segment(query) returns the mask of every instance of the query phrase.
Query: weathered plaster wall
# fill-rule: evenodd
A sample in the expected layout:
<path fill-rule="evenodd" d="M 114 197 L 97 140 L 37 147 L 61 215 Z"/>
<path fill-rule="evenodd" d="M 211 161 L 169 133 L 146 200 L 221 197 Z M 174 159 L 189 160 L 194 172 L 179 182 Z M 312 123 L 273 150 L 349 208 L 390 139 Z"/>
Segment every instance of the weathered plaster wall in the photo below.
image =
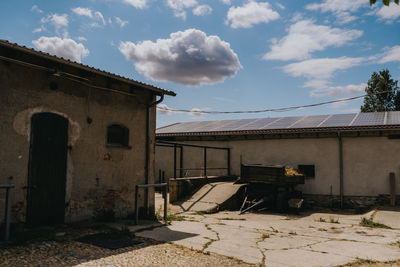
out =
<path fill-rule="evenodd" d="M 339 184 L 339 147 L 337 138 L 308 138 L 303 139 L 277 139 L 226 141 L 186 141 L 186 143 L 226 147 L 231 147 L 231 170 L 233 175 L 240 175 L 240 160 L 245 164 L 264 164 L 269 165 L 282 164 L 296 167 L 300 164 L 315 165 L 316 178 L 307 178 L 305 184 L 298 187 L 306 194 L 339 195 L 340 191 Z M 348 196 L 376 196 L 380 194 L 389 194 L 389 172 L 395 172 L 397 192 L 400 192 L 400 160 L 396 157 L 400 152 L 400 140 L 392 139 L 385 137 L 343 137 L 344 181 L 344 194 Z M 156 147 L 156 170 L 161 169 L 166 172 L 166 177 L 173 177 L 173 148 Z M 203 156 L 202 151 L 185 151 L 184 158 L 184 166 L 203 166 Z M 226 165 L 226 156 L 220 153 L 218 154 L 211 150 L 208 154 L 208 167 Z M 210 169 L 208 175 L 219 174 Z"/>
<path fill-rule="evenodd" d="M 40 112 L 52 112 L 67 118 L 69 122 L 69 144 L 72 148 L 68 150 L 66 192 L 66 214 L 65 218 L 66 222 L 88 219 L 107 210 L 113 210 L 117 216 L 124 216 L 134 211 L 134 195 L 135 185 L 145 183 L 145 151 L 146 129 L 146 109 L 143 103 L 148 103 L 154 99 L 151 93 L 141 89 L 133 90 L 135 97 L 94 89 L 62 77 L 56 77 L 47 72 L 15 64 L 0 61 L 0 162 L 0 183 L 13 183 L 17 186 L 13 191 L 13 218 L 22 222 L 25 220 L 26 204 L 26 190 L 22 188 L 27 185 L 30 136 L 30 121 L 33 114 Z M 106 127 L 113 123 L 125 125 L 130 131 L 129 144 L 131 149 L 111 148 L 106 147 Z M 94 75 L 90 78 L 100 85 L 107 87 L 130 89 L 127 84 L 115 82 L 105 77 Z M 153 107 L 151 118 L 151 144 L 154 144 L 155 112 Z M 150 183 L 153 179 L 154 156 L 150 154 Z M 144 205 L 144 192 L 140 192 L 140 206 Z M 49 86 L 50 82 L 55 82 L 59 88 L 52 90 Z M 154 207 L 154 199 L 150 198 L 149 205 Z M 91 125 L 87 121 L 87 117 L 93 118 Z M 2 203 L 0 203 L 0 210 L 4 209 Z M 13 179 L 9 180 L 10 175 Z"/>

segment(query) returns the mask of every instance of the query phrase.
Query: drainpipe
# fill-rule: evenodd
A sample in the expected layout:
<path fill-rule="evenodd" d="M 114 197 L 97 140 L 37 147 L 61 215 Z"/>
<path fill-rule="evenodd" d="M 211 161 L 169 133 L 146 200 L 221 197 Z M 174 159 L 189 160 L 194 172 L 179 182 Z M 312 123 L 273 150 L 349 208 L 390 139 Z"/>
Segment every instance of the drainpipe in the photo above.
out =
<path fill-rule="evenodd" d="M 340 188 L 340 208 L 343 208 L 344 199 L 344 195 L 343 176 L 343 145 L 341 132 L 339 132 L 337 133 L 339 145 L 339 164 Z"/>
<path fill-rule="evenodd" d="M 145 184 L 149 184 L 150 174 L 149 168 L 150 166 L 150 147 L 151 133 L 152 135 L 151 128 L 150 130 L 151 124 L 150 117 L 151 107 L 155 106 L 160 103 L 164 100 L 164 94 L 162 94 L 161 96 L 160 94 L 160 99 L 153 102 L 146 106 L 146 144 L 145 155 L 146 159 L 145 168 Z M 147 186 L 145 189 L 145 203 L 146 213 L 148 213 L 149 205 L 148 197 L 149 197 L 148 191 L 149 189 Z"/>

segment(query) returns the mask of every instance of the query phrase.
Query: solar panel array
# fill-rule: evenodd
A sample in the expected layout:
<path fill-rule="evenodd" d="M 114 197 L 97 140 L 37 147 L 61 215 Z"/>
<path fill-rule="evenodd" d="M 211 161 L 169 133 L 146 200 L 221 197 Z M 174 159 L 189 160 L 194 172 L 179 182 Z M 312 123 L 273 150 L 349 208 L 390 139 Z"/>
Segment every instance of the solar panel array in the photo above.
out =
<path fill-rule="evenodd" d="M 400 125 L 400 111 L 393 111 L 389 112 L 363 113 L 347 114 L 325 115 L 312 116 L 294 117 L 264 118 L 231 120 L 209 121 L 177 123 L 157 129 L 157 134 L 170 133 L 213 132 L 241 131 L 256 130 L 271 130 L 294 129 L 317 128 L 342 127 L 376 126 L 396 125 Z"/>

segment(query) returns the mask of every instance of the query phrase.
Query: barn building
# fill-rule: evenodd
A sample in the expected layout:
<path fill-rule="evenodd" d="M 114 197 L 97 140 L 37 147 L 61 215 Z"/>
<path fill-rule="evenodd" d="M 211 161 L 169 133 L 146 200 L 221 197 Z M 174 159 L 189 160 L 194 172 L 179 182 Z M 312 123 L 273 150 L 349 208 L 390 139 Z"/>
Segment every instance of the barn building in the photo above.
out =
<path fill-rule="evenodd" d="M 386 112 L 307 116 L 249 119 L 177 123 L 156 129 L 156 138 L 160 141 L 218 147 L 228 147 L 230 151 L 208 149 L 206 157 L 207 175 L 240 175 L 240 164 L 286 165 L 301 169 L 306 175 L 305 184 L 299 186 L 309 202 L 329 206 L 368 206 L 387 202 L 389 194 L 399 187 L 400 177 L 400 160 L 397 156 L 400 152 L 400 111 Z M 201 148 L 191 147 L 183 147 L 183 154 L 178 144 L 176 155 L 176 167 L 183 176 L 204 176 L 204 152 Z M 156 171 L 164 171 L 166 177 L 174 177 L 174 149 L 164 145 L 156 146 Z M 390 172 L 394 174 L 395 179 L 390 178 Z M 229 156 L 230 164 L 226 164 Z"/>
<path fill-rule="evenodd" d="M 0 184 L 15 184 L 12 190 L 11 205 L 12 220 L 34 226 L 48 225 L 78 221 L 98 217 L 123 217 L 133 212 L 135 203 L 135 185 L 153 183 L 156 104 L 162 101 L 165 95 L 175 96 L 172 92 L 84 65 L 5 41 L 0 41 L 0 126 L 1 130 L 0 147 Z M 139 204 L 143 215 L 151 215 L 154 210 L 154 198 L 152 192 L 144 190 L 140 193 Z M 2 195 L 0 210 L 5 202 Z"/>

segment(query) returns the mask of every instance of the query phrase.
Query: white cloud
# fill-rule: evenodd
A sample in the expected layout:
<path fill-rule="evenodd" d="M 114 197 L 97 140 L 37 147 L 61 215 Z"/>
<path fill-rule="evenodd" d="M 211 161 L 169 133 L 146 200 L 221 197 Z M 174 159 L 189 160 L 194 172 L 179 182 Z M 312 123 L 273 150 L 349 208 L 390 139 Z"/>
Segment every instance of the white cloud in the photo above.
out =
<path fill-rule="evenodd" d="M 79 16 L 85 16 L 91 18 L 93 18 L 92 10 L 88 8 L 76 7 L 71 9 L 73 13 L 77 14 Z"/>
<path fill-rule="evenodd" d="M 327 58 L 311 59 L 299 62 L 289 64 L 283 67 L 283 70 L 287 73 L 295 77 L 303 76 L 308 78 L 322 80 L 327 79 L 331 77 L 335 71 L 347 69 L 361 64 L 366 59 L 360 58 L 340 57 L 338 58 Z"/>
<path fill-rule="evenodd" d="M 227 5 L 230 5 L 231 4 L 231 0 L 220 0 L 221 2 Z"/>
<path fill-rule="evenodd" d="M 336 23 L 341 24 L 348 23 L 358 18 L 355 16 L 351 15 L 351 12 L 357 12 L 360 8 L 365 7 L 369 7 L 369 0 L 353 0 L 349 1 L 337 0 L 325 0 L 321 3 L 315 3 L 307 5 L 305 9 L 312 10 L 319 10 L 323 13 L 330 12 L 337 16 Z"/>
<path fill-rule="evenodd" d="M 379 57 L 381 59 L 377 62 L 380 63 L 384 63 L 396 61 L 400 61 L 400 46 L 395 46 L 390 48 L 386 51 Z"/>
<path fill-rule="evenodd" d="M 80 36 L 76 38 L 80 41 L 87 41 L 87 39 L 85 37 L 81 36 Z"/>
<path fill-rule="evenodd" d="M 94 13 L 94 14 L 97 19 L 101 21 L 104 26 L 106 23 L 104 18 L 101 12 L 97 11 Z"/>
<path fill-rule="evenodd" d="M 208 5 L 200 5 L 196 7 L 192 10 L 193 14 L 197 16 L 201 16 L 208 15 L 212 13 L 212 8 Z"/>
<path fill-rule="evenodd" d="M 398 18 L 399 16 L 400 18 L 400 5 L 392 4 L 389 6 L 384 6 L 379 9 L 376 13 L 376 14 L 380 19 L 393 20 Z"/>
<path fill-rule="evenodd" d="M 285 10 L 285 6 L 278 2 L 276 4 L 281 10 Z"/>
<path fill-rule="evenodd" d="M 89 53 L 89 50 L 85 48 L 83 44 L 74 42 L 76 41 L 67 38 L 63 39 L 58 37 L 45 37 L 43 36 L 38 39 L 31 42 L 37 49 L 47 53 L 75 61 L 79 63 L 81 62 L 82 58 L 86 57 Z"/>
<path fill-rule="evenodd" d="M 189 111 L 192 111 L 188 114 L 190 115 L 193 116 L 201 117 L 206 115 L 207 114 L 202 112 L 204 111 L 209 108 L 202 109 L 198 108 L 193 108 Z"/>
<path fill-rule="evenodd" d="M 147 7 L 147 0 L 123 0 L 124 3 L 131 5 L 136 8 L 139 9 L 143 9 Z"/>
<path fill-rule="evenodd" d="M 157 107 L 157 113 L 163 115 L 171 115 L 178 112 L 171 111 L 173 110 L 165 104 L 158 104 Z"/>
<path fill-rule="evenodd" d="M 126 21 L 125 21 L 118 17 L 116 17 L 115 20 L 118 25 L 122 28 L 128 24 L 130 22 Z"/>
<path fill-rule="evenodd" d="M 212 84 L 224 81 L 228 77 L 235 76 L 238 70 L 242 67 L 236 54 L 230 47 L 230 44 L 222 40 L 217 36 L 208 36 L 202 31 L 195 29 L 190 29 L 170 34 L 170 39 L 159 39 L 155 42 L 147 40 L 136 44 L 131 42 L 120 42 L 119 49 L 126 59 L 134 62 L 135 67 L 138 72 L 155 81 L 170 81 L 191 86 L 198 86 L 206 84 Z"/>
<path fill-rule="evenodd" d="M 185 9 L 193 7 L 197 5 L 197 0 L 167 0 L 167 5 L 174 11 L 174 15 L 177 17 L 179 17 L 185 20 L 186 18 L 186 13 Z"/>
<path fill-rule="evenodd" d="M 68 19 L 68 15 L 66 14 L 59 15 L 57 14 L 52 14 L 48 16 L 41 19 L 42 24 L 43 23 L 47 23 L 49 22 L 51 23 L 58 29 L 62 27 L 67 27 L 69 22 Z"/>
<path fill-rule="evenodd" d="M 332 86 L 320 87 L 315 89 L 310 92 L 310 96 L 319 98 L 324 97 L 330 97 L 344 95 L 355 94 L 359 93 L 364 92 L 365 89 L 367 85 L 366 83 L 363 83 L 359 84 L 352 84 L 344 86 Z"/>
<path fill-rule="evenodd" d="M 37 28 L 32 31 L 32 33 L 39 33 L 46 30 L 46 29 L 42 24 L 40 28 Z"/>
<path fill-rule="evenodd" d="M 359 30 L 349 30 L 337 28 L 333 28 L 329 26 L 319 25 L 314 24 L 314 22 L 310 20 L 301 20 L 290 26 L 288 30 L 288 34 L 280 40 L 270 46 L 271 51 L 264 55 L 263 59 L 268 60 L 303 60 L 311 57 L 311 53 L 317 51 L 321 51 L 330 46 L 339 47 L 352 40 L 359 38 L 364 33 Z"/>
<path fill-rule="evenodd" d="M 31 11 L 33 11 L 39 13 L 43 13 L 43 12 L 37 5 L 33 5 L 31 9 Z"/>
<path fill-rule="evenodd" d="M 270 4 L 266 2 L 256 2 L 251 0 L 242 6 L 236 7 L 232 7 L 228 10 L 226 23 L 231 25 L 229 26 L 234 29 L 239 28 L 250 28 L 254 25 L 262 23 L 267 23 L 280 17 L 279 13 L 271 9 Z"/>
<path fill-rule="evenodd" d="M 369 1 L 367 0 L 353 0 L 349 1 L 337 0 L 325 0 L 321 3 L 316 3 L 310 4 L 306 6 L 306 9 L 311 10 L 321 10 L 323 13 L 328 12 L 342 12 L 349 11 L 354 12 L 358 10 L 359 8 L 364 7 L 368 7 L 369 5 Z"/>

